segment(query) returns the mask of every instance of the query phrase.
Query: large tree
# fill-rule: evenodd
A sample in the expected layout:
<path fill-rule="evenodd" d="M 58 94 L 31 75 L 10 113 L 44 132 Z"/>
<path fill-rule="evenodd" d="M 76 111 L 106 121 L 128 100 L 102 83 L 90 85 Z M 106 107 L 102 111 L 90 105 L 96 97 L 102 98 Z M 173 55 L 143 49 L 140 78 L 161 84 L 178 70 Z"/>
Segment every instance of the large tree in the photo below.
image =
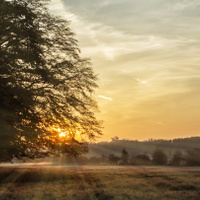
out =
<path fill-rule="evenodd" d="M 45 5 L 46 1 L 36 0 L 0 0 L 0 161 L 6 161 L 10 160 L 14 157 L 28 157 L 33 158 L 37 156 L 46 155 L 50 153 L 63 152 L 75 155 L 86 151 L 87 149 L 84 142 L 79 139 L 83 136 L 92 139 L 101 133 L 101 122 L 95 118 L 94 113 L 97 109 L 96 103 L 93 99 L 92 94 L 97 86 L 96 83 L 97 78 L 92 69 L 89 60 L 81 57 L 77 42 L 74 38 L 74 34 L 69 27 L 69 22 L 60 18 L 56 17 L 49 13 Z"/>

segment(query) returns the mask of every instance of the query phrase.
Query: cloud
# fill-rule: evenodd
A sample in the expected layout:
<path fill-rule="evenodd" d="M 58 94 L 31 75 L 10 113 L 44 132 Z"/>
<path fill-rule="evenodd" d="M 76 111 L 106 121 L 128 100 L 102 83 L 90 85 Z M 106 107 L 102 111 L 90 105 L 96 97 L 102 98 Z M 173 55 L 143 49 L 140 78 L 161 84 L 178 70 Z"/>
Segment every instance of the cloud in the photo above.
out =
<path fill-rule="evenodd" d="M 196 29 L 197 27 L 191 25 L 198 20 L 200 3 L 199 0 L 195 0 L 191 1 L 185 0 L 180 2 L 180 0 L 156 0 L 152 1 L 140 0 L 141 1 L 135 0 L 121 0 L 117 1 L 109 0 L 111 1 L 105 0 L 100 1 L 96 0 L 75 0 L 77 1 L 69 0 L 63 0 L 64 5 L 72 12 L 84 18 L 85 20 L 97 23 L 102 23 L 108 26 L 114 27 L 119 30 L 128 32 L 132 34 L 143 34 L 160 35 L 164 35 L 168 37 L 172 36 L 174 37 L 178 33 L 182 35 L 188 36 L 188 30 L 184 28 L 188 26 L 190 27 L 190 31 Z"/>
<path fill-rule="evenodd" d="M 152 1 L 140 0 L 75 0 L 53 0 L 51 8 L 52 12 L 56 13 L 65 17 L 71 21 L 71 28 L 75 31 L 83 56 L 92 58 L 94 71 L 99 74 L 99 89 L 96 94 L 104 94 L 99 96 L 98 100 L 101 112 L 98 116 L 105 121 L 105 127 L 104 132 L 107 139 L 117 134 L 127 134 L 127 137 L 147 138 L 156 136 L 160 137 L 166 135 L 173 138 L 176 133 L 186 133 L 190 136 L 196 127 L 191 128 L 191 133 L 184 128 L 184 124 L 195 122 L 199 119 L 199 106 L 200 94 L 199 96 L 200 60 L 199 55 L 200 49 L 199 44 L 200 40 L 199 35 L 200 27 L 196 25 L 200 23 L 199 12 L 200 1 L 196 0 L 191 1 L 187 0 L 156 0 Z M 108 100 L 114 99 L 111 104 Z"/>
<path fill-rule="evenodd" d="M 102 95 L 98 95 L 98 97 L 109 100 L 112 100 L 112 98 L 103 96 Z"/>

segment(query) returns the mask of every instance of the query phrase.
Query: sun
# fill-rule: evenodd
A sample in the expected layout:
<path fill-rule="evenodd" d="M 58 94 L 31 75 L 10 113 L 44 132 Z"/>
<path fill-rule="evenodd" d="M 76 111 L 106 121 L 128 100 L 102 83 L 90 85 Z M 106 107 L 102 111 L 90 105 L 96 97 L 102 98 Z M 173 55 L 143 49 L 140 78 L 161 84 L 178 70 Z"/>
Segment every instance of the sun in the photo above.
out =
<path fill-rule="evenodd" d="M 59 137 L 65 137 L 67 135 L 63 132 L 62 131 L 59 135 Z"/>

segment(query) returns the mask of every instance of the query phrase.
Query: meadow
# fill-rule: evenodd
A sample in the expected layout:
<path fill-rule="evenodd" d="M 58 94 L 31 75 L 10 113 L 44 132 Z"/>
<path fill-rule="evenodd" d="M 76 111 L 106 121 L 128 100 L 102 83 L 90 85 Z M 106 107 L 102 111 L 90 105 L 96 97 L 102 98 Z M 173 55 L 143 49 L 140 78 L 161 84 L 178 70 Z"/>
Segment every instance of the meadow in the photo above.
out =
<path fill-rule="evenodd" d="M 49 200 L 121 200 L 200 200 L 200 167 L 165 167 L 143 166 L 104 166 L 100 167 L 96 166 L 40 166 L 32 167 L 19 166 L 15 167 L 0 167 L 0 200 Z"/>

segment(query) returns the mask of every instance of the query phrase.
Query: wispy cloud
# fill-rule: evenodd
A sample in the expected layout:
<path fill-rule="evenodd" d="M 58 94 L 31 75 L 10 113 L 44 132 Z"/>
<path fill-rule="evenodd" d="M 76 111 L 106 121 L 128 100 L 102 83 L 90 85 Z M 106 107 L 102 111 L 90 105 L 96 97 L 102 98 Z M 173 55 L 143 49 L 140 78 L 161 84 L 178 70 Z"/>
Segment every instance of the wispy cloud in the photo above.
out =
<path fill-rule="evenodd" d="M 101 95 L 98 96 L 98 97 L 109 100 L 112 100 L 112 98 L 103 96 Z"/>
<path fill-rule="evenodd" d="M 164 136 L 160 133 L 167 134 L 168 137 L 173 137 L 179 133 L 191 135 L 193 131 L 198 133 L 197 126 L 191 127 L 190 130 L 184 128 L 184 124 L 187 124 L 200 118 L 199 109 L 200 95 L 197 91 L 199 90 L 200 86 L 199 80 L 200 76 L 200 60 L 199 55 L 200 49 L 199 45 L 200 41 L 199 35 L 200 27 L 196 25 L 200 23 L 199 14 L 199 8 L 200 4 L 199 0 L 187 1 L 172 0 L 166 1 L 161 0 L 151 1 L 142 0 L 138 1 L 126 0 L 117 0 L 113 1 L 105 0 L 100 1 L 88 0 L 52 0 L 51 5 L 51 10 L 71 21 L 71 28 L 75 31 L 83 56 L 91 57 L 95 72 L 99 74 L 100 81 L 99 82 L 100 87 L 98 93 L 103 95 L 99 95 L 99 100 L 101 112 L 100 116 L 105 122 L 105 127 L 104 132 L 107 139 L 116 135 L 125 134 L 131 137 L 134 133 L 136 138 L 143 139 L 156 136 L 159 137 Z M 100 99 L 110 100 L 114 99 L 111 104 L 107 101 L 103 101 Z M 135 109 L 142 112 L 133 112 Z"/>

